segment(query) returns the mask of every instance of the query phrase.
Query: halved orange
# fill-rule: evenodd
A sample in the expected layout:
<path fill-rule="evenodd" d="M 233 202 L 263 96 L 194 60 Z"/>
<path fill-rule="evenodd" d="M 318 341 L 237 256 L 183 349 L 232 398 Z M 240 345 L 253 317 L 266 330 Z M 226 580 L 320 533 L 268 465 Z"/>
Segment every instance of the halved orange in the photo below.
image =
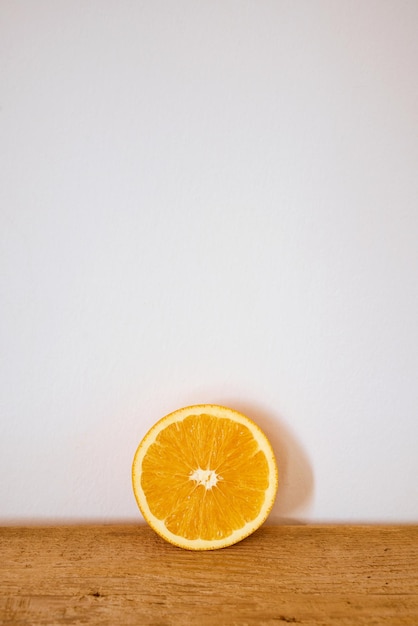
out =
<path fill-rule="evenodd" d="M 229 546 L 252 534 L 266 519 L 274 503 L 278 485 L 278 471 L 272 447 L 262 430 L 250 419 L 237 411 L 216 405 L 205 404 L 182 408 L 164 417 L 151 428 L 139 445 L 134 458 L 132 470 L 133 489 L 139 508 L 148 524 L 163 538 L 173 544 L 190 550 L 209 550 Z"/>

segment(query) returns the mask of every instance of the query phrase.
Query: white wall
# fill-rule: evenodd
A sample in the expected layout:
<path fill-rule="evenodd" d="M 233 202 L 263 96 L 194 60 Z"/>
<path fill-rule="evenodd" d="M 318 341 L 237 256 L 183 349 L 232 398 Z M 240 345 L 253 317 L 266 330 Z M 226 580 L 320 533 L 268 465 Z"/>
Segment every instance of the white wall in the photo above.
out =
<path fill-rule="evenodd" d="M 1 260 L 0 521 L 44 520 L 141 519 L 131 492 L 130 469 L 135 448 L 148 428 L 167 412 L 191 403 L 214 402 L 237 407 L 258 421 L 270 436 L 279 458 L 282 486 L 271 520 L 418 521 L 418 206 L 418 2 L 403 0 L 214 0 L 193 1 L 5 0 L 0 4 Z"/>

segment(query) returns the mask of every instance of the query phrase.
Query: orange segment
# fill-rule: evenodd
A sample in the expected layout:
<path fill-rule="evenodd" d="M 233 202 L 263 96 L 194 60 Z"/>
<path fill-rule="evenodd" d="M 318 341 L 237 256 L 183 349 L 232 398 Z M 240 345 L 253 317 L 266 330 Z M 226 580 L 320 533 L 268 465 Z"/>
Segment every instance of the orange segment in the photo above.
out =
<path fill-rule="evenodd" d="M 236 543 L 253 532 L 264 522 L 274 502 L 278 483 L 277 467 L 271 446 L 264 434 L 255 423 L 237 411 L 215 405 L 199 405 L 177 410 L 156 423 L 140 443 L 134 458 L 132 471 L 133 487 L 138 506 L 150 526 L 167 541 L 184 548 L 199 550 L 220 548 Z"/>

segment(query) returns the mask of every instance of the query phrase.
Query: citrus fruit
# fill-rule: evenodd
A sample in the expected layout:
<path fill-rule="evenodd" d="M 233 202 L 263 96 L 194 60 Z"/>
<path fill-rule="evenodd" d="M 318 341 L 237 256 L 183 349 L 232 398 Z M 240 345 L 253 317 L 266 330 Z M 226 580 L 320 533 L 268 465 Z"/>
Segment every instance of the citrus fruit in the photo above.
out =
<path fill-rule="evenodd" d="M 266 519 L 272 507 L 277 492 L 278 480 L 277 466 L 272 448 L 266 436 L 254 422 L 237 411 L 216 405 L 204 404 L 180 409 L 164 417 L 151 428 L 139 445 L 134 458 L 132 470 L 133 489 L 139 508 L 147 522 L 161 537 L 175 545 L 192 550 L 209 550 L 229 546 L 241 540 L 256 530 Z"/>

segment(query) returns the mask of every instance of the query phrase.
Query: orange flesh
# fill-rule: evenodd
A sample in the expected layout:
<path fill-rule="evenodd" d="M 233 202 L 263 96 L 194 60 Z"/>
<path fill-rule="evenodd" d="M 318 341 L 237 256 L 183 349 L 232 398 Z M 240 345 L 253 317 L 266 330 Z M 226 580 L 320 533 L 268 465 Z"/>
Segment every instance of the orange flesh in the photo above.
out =
<path fill-rule="evenodd" d="M 141 485 L 152 513 L 156 518 L 163 520 L 168 530 L 189 540 L 197 539 L 212 540 L 228 537 L 233 531 L 242 528 L 247 522 L 256 518 L 262 508 L 269 483 L 269 467 L 265 455 L 246 426 L 225 418 L 219 418 L 208 415 L 192 415 L 170 425 L 159 433 L 155 441 L 148 449 L 142 463 Z M 208 488 L 191 477 L 199 470 L 211 470 L 216 473 L 215 484 Z"/>

